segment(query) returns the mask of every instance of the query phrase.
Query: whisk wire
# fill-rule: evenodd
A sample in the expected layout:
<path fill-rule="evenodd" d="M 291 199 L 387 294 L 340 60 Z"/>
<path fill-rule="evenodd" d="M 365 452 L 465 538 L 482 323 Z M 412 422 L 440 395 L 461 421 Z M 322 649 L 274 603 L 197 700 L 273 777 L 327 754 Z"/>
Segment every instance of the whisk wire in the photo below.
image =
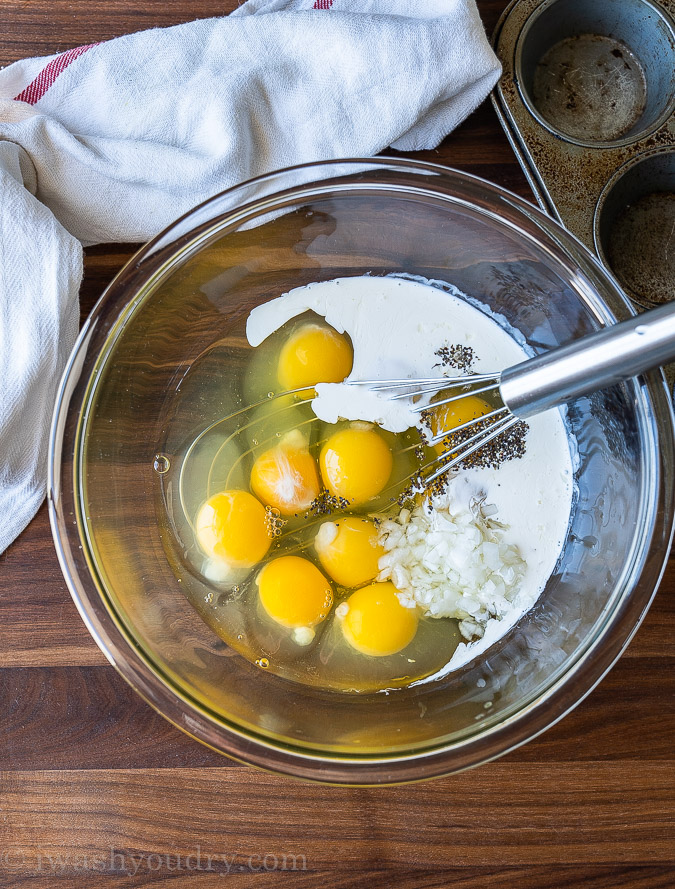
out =
<path fill-rule="evenodd" d="M 427 445 L 431 446 L 443 442 L 450 434 L 461 432 L 479 422 L 493 420 L 496 422 L 497 418 L 504 418 L 509 415 L 509 410 L 503 406 L 479 417 L 473 418 L 459 425 L 455 426 L 450 430 L 440 432 L 426 439 Z"/>
<path fill-rule="evenodd" d="M 499 374 L 493 373 L 475 374 L 467 376 L 405 379 L 375 380 L 344 380 L 345 385 L 358 386 L 366 386 L 373 391 L 384 391 L 388 389 L 430 384 L 436 386 L 439 391 L 453 385 L 460 385 L 464 386 L 469 382 L 480 382 L 498 379 Z"/>
<path fill-rule="evenodd" d="M 518 417 L 508 414 L 491 425 L 489 429 L 484 429 L 467 439 L 451 451 L 452 459 L 444 463 L 432 474 L 424 477 L 424 484 L 427 486 L 459 464 L 478 450 L 519 422 Z M 442 455 L 438 461 L 442 461 L 446 455 Z"/>
<path fill-rule="evenodd" d="M 410 409 L 414 413 L 422 413 L 423 411 L 435 408 L 461 400 L 469 396 L 476 395 L 493 391 L 498 387 L 493 382 L 488 385 L 466 391 L 466 390 L 456 394 L 434 402 L 430 404 L 420 405 L 415 405 Z"/>

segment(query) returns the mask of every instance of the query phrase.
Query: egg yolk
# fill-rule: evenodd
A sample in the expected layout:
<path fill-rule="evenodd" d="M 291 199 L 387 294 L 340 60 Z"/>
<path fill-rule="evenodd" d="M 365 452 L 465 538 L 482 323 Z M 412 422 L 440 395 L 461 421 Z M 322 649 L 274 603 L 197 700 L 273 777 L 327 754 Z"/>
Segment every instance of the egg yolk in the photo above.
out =
<path fill-rule="evenodd" d="M 343 498 L 353 505 L 363 504 L 380 493 L 388 481 L 392 471 L 393 461 L 391 450 L 380 434 L 370 427 L 353 424 L 331 436 L 321 450 L 319 462 L 324 483 L 333 496 Z"/>
<path fill-rule="evenodd" d="M 395 588 L 391 582 L 372 584 L 356 591 L 346 601 L 346 613 L 342 618 L 342 632 L 347 642 L 357 651 L 370 656 L 385 656 L 394 654 L 405 648 L 414 638 L 418 624 L 418 617 L 415 609 L 406 608 L 400 604 Z"/>
<path fill-rule="evenodd" d="M 319 382 L 341 382 L 351 372 L 353 361 L 353 352 L 350 342 L 331 327 L 314 324 L 306 324 L 291 335 L 282 348 L 279 357 L 277 374 L 280 386 L 286 390 L 312 387 Z"/>
<path fill-rule="evenodd" d="M 261 571 L 257 579 L 260 601 L 268 616 L 281 625 L 289 628 L 312 627 L 325 619 L 333 603 L 333 593 L 329 582 L 315 565 L 307 559 L 296 556 L 283 556 L 268 563 Z"/>
<path fill-rule="evenodd" d="M 201 507 L 195 520 L 195 533 L 200 547 L 210 558 L 238 565 L 253 565 L 265 556 L 272 542 L 268 533 L 265 509 L 259 501 L 248 492 L 239 490 L 226 490 L 210 497 Z"/>
<path fill-rule="evenodd" d="M 316 536 L 314 544 L 320 563 L 329 576 L 338 584 L 350 588 L 362 586 L 375 578 L 379 572 L 378 561 L 385 553 L 384 547 L 380 544 L 378 531 L 374 523 L 370 520 L 359 517 L 346 517 L 333 522 L 326 522 L 322 524 Z"/>
<path fill-rule="evenodd" d="M 320 488 L 316 463 L 309 451 L 304 437 L 297 430 L 286 435 L 277 445 L 260 455 L 255 462 L 251 473 L 250 482 L 252 490 L 263 503 L 278 508 L 282 515 L 292 515 L 308 509 L 314 499 L 318 496 Z"/>
<path fill-rule="evenodd" d="M 434 435 L 445 433 L 450 434 L 452 430 L 466 423 L 479 418 L 490 412 L 494 409 L 490 404 L 480 397 L 473 395 L 468 395 L 446 405 L 440 406 L 434 410 L 432 418 L 432 430 Z M 439 442 L 433 446 L 439 454 L 446 453 L 447 449 L 443 442 Z"/>

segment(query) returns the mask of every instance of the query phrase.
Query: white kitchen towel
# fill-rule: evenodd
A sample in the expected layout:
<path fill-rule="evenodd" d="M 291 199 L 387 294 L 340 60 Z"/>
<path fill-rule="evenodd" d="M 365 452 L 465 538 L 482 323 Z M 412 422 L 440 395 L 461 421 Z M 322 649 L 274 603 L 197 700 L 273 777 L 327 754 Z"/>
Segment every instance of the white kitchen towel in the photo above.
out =
<path fill-rule="evenodd" d="M 489 46 L 473 0 L 249 0 L 229 16 L 141 32 L 48 57 L 17 62 L 0 71 L 0 553 L 33 517 L 45 493 L 47 433 L 58 379 L 75 338 L 82 244 L 147 240 L 188 209 L 229 186 L 281 167 L 324 159 L 371 156 L 390 146 L 407 151 L 434 147 L 486 97 L 499 76 L 499 64 Z"/>

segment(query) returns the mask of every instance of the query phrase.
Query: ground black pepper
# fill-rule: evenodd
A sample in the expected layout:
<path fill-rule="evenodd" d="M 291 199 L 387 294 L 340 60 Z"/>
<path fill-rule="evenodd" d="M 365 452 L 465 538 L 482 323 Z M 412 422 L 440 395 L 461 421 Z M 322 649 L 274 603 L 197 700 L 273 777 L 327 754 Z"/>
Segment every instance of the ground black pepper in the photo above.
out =
<path fill-rule="evenodd" d="M 316 498 L 312 501 L 308 510 L 305 514 L 306 518 L 313 516 L 325 516 L 337 511 L 343 511 L 349 508 L 351 502 L 343 497 L 338 497 L 331 494 L 325 486 L 320 491 Z"/>
<path fill-rule="evenodd" d="M 475 359 L 475 355 L 474 350 L 470 347 L 459 344 L 446 344 L 434 352 L 435 356 L 441 360 L 433 367 L 441 366 L 453 368 L 462 372 L 466 372 L 470 370 Z"/>

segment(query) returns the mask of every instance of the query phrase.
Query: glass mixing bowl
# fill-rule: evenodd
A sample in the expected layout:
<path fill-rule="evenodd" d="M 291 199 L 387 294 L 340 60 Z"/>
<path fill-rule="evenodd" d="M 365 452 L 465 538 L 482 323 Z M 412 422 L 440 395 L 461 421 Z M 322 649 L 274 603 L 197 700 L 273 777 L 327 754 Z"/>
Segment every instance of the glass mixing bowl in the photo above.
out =
<path fill-rule="evenodd" d="M 649 607 L 667 559 L 673 519 L 673 416 L 661 373 L 655 372 L 569 404 L 568 418 L 578 446 L 577 493 L 563 554 L 538 603 L 488 652 L 443 679 L 382 694 L 343 694 L 292 683 L 255 666 L 222 642 L 183 595 L 184 584 L 207 600 L 210 587 L 184 573 L 167 514 L 176 495 L 184 445 L 241 396 L 241 374 L 249 353 L 243 327 L 251 308 L 300 284 L 343 276 L 403 272 L 451 284 L 484 303 L 522 332 L 535 354 L 627 317 L 632 312 L 617 286 L 579 242 L 530 204 L 480 179 L 440 167 L 390 158 L 311 165 L 271 174 L 218 195 L 185 216 L 140 251 L 111 283 L 86 323 L 67 368 L 56 409 L 51 442 L 49 496 L 53 530 L 60 561 L 76 605 L 99 646 L 130 684 L 165 717 L 197 739 L 239 760 L 293 776 L 340 783 L 387 783 L 427 778 L 467 768 L 508 751 L 552 725 L 591 690 L 624 649 Z M 223 398 L 202 400 L 194 367 Z"/>

